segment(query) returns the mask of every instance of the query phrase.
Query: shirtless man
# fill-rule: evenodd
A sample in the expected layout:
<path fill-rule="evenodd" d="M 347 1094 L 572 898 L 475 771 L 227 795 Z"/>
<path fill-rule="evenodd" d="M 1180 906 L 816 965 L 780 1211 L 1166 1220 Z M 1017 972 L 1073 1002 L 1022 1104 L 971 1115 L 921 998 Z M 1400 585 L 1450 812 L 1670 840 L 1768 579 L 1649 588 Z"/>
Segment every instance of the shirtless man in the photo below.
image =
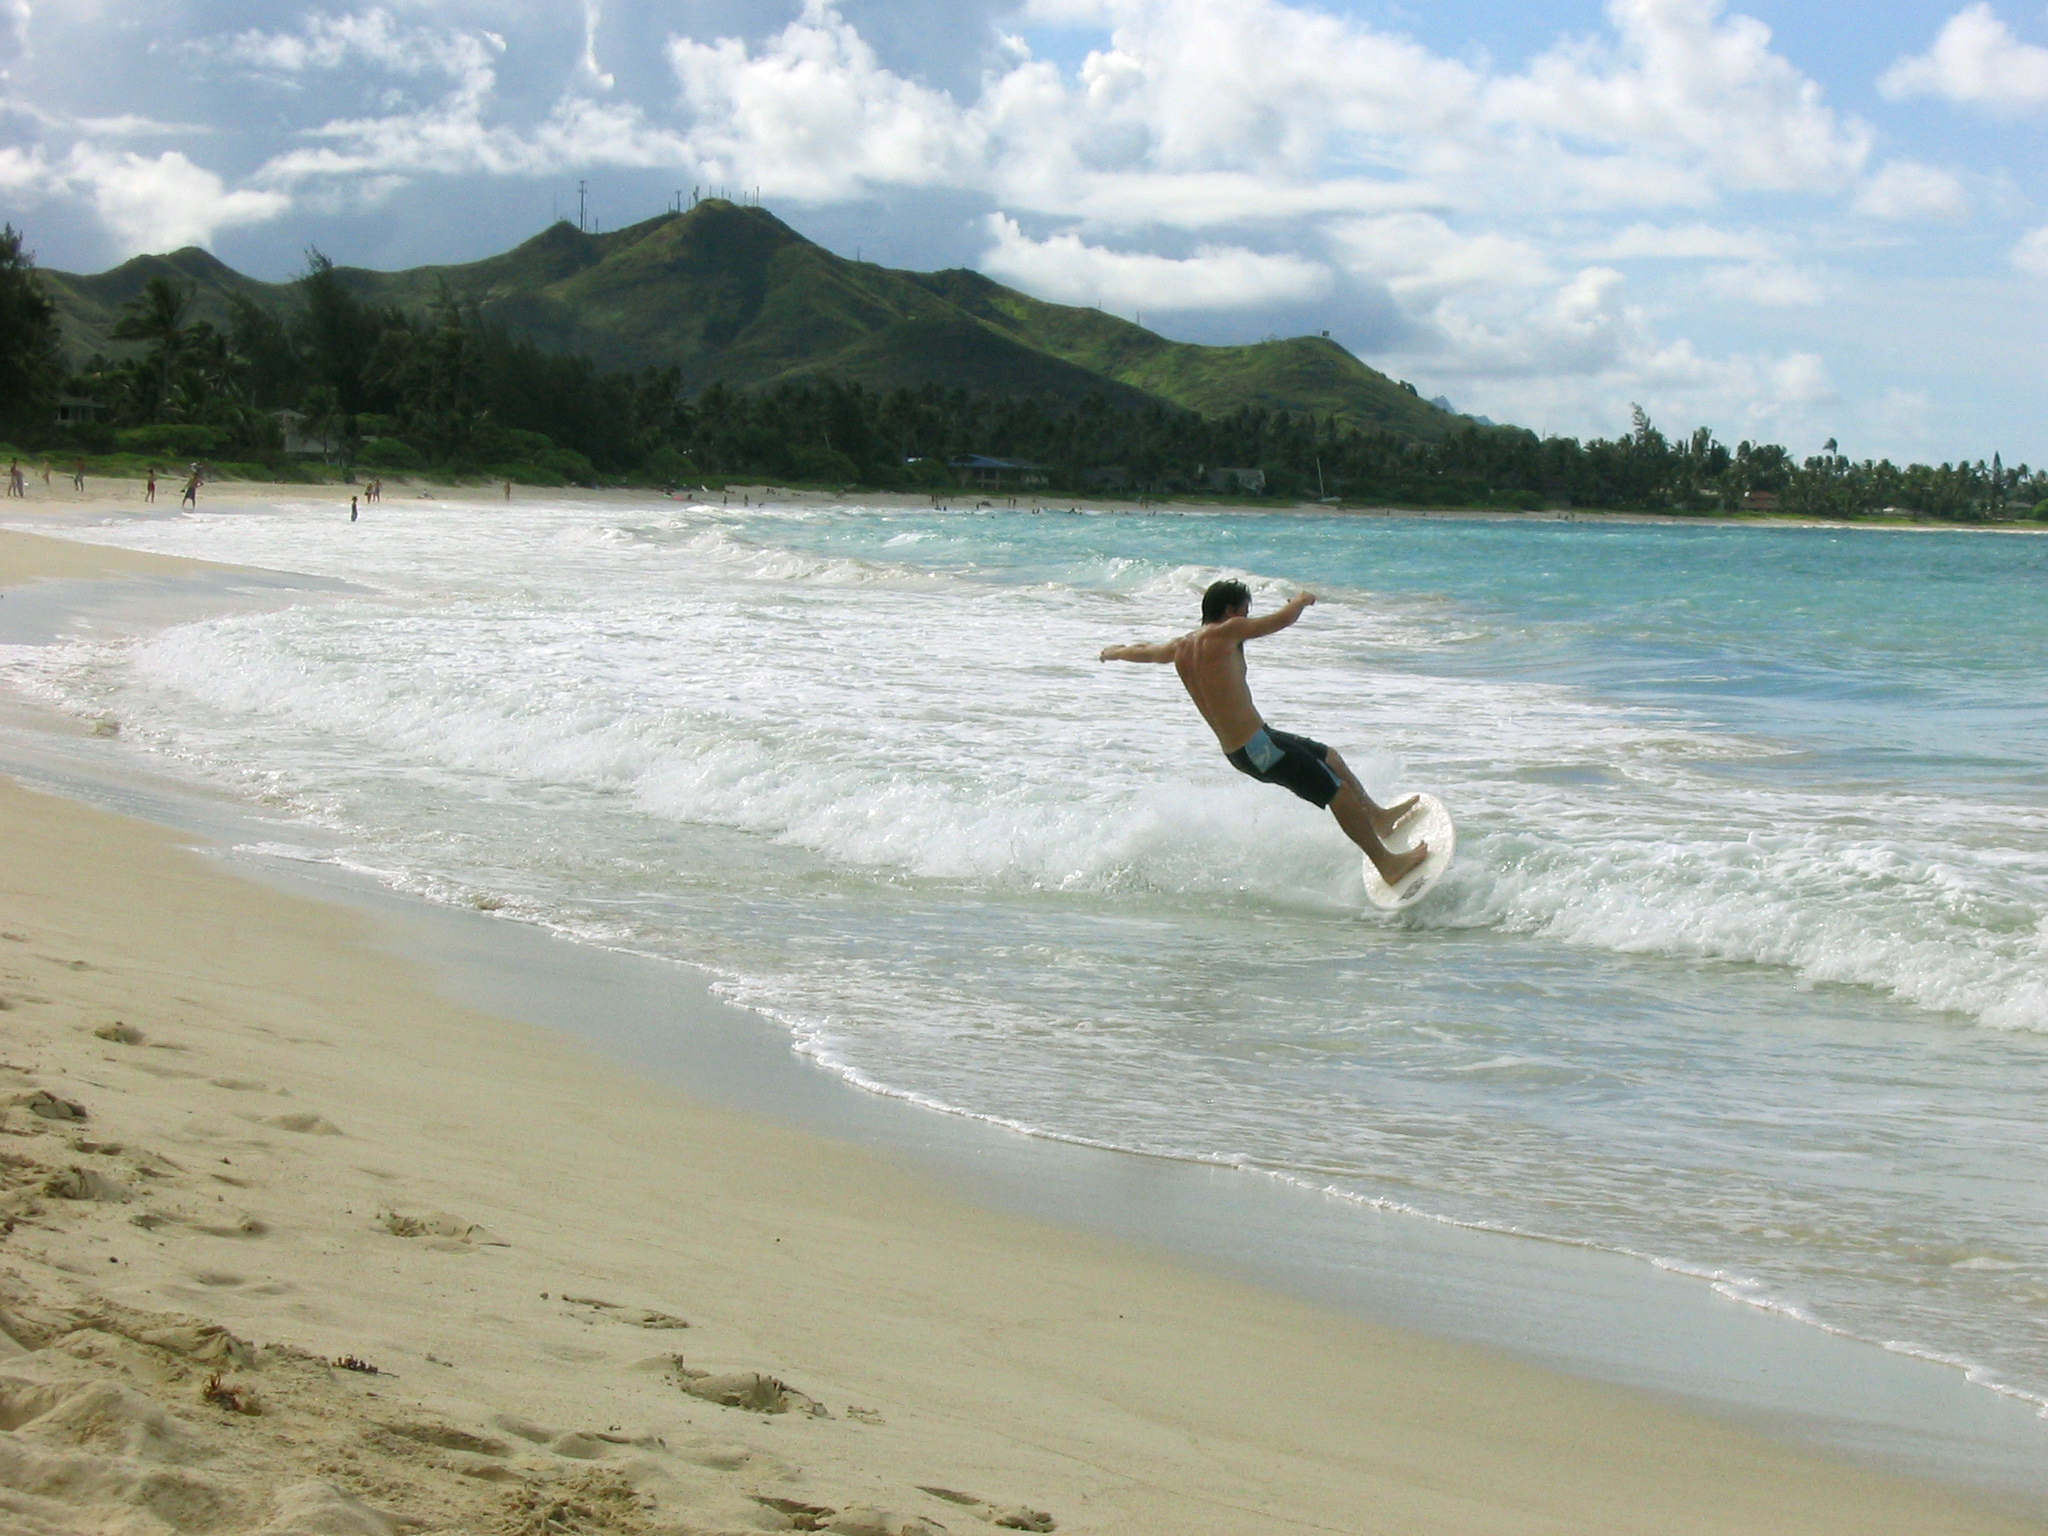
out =
<path fill-rule="evenodd" d="M 1201 627 L 1169 642 L 1105 647 L 1098 660 L 1173 664 L 1188 693 L 1234 767 L 1263 782 L 1278 784 L 1311 803 L 1328 809 L 1389 885 L 1395 885 L 1425 861 L 1429 849 L 1424 842 L 1403 853 L 1390 852 L 1382 841 L 1417 802 L 1415 796 L 1386 809 L 1374 804 L 1340 756 L 1323 744 L 1268 727 L 1251 699 L 1242 644 L 1289 628 L 1316 599 L 1303 591 L 1277 610 L 1254 620 L 1250 615 L 1250 595 L 1243 583 L 1227 580 L 1214 583 L 1203 594 Z"/>

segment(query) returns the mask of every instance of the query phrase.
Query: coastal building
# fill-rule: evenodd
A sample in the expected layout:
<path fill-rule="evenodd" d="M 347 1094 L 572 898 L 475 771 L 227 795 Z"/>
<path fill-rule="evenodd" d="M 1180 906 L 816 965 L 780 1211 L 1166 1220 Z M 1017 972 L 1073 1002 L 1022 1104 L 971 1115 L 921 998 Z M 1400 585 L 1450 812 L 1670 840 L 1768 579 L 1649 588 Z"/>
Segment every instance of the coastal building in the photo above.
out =
<path fill-rule="evenodd" d="M 102 409 L 98 402 L 76 396 L 61 395 L 58 402 L 56 419 L 59 426 L 70 427 L 90 424 L 99 421 Z"/>
<path fill-rule="evenodd" d="M 1777 493 L 1766 491 L 1749 491 L 1744 493 L 1741 503 L 1741 510 L 1759 512 L 1776 512 L 1780 505 L 1780 498 Z"/>
<path fill-rule="evenodd" d="M 1266 488 L 1266 475 L 1262 468 L 1220 467 L 1208 471 L 1207 479 L 1208 487 L 1212 492 L 1225 493 L 1239 492 L 1254 495 L 1264 495 Z"/>
<path fill-rule="evenodd" d="M 947 465 L 963 483 L 985 489 L 1043 486 L 1048 482 L 1049 468 L 1041 464 L 977 454 L 965 454 L 950 458 Z"/>
<path fill-rule="evenodd" d="M 279 428 L 284 452 L 295 456 L 329 458 L 338 445 L 335 434 L 331 429 L 309 430 L 306 414 L 295 410 L 285 409 L 271 413 Z"/>

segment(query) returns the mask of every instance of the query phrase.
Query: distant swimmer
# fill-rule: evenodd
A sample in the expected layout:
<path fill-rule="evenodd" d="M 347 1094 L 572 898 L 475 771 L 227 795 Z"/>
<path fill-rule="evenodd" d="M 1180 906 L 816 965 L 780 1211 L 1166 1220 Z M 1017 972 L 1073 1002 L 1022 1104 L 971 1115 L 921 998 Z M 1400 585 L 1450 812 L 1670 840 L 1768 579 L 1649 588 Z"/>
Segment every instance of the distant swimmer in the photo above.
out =
<path fill-rule="evenodd" d="M 1389 886 L 1396 886 L 1428 858 L 1429 846 L 1422 842 L 1400 852 L 1391 852 L 1383 841 L 1418 803 L 1416 796 L 1384 809 L 1373 802 L 1340 756 L 1322 743 L 1268 727 L 1254 704 L 1247 679 L 1243 642 L 1271 635 L 1294 624 L 1316 597 L 1303 591 L 1274 612 L 1253 619 L 1249 591 L 1241 582 L 1226 580 L 1214 583 L 1203 593 L 1200 628 L 1162 643 L 1112 646 L 1102 649 L 1098 660 L 1174 664 L 1184 686 L 1234 768 L 1262 782 L 1276 784 L 1317 806 L 1327 808 Z"/>

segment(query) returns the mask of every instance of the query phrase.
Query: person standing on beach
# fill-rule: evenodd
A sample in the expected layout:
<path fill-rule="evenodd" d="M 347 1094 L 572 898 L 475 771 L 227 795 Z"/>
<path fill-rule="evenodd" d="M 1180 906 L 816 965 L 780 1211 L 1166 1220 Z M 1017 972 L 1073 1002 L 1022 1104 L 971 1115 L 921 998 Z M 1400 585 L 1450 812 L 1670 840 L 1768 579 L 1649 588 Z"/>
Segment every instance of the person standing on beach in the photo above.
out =
<path fill-rule="evenodd" d="M 74 489 L 80 492 L 85 491 L 85 482 L 86 462 L 82 457 L 75 461 L 73 476 Z"/>
<path fill-rule="evenodd" d="M 145 503 L 155 503 L 157 490 L 157 477 L 155 469 L 152 465 L 148 470 L 145 494 Z"/>
<path fill-rule="evenodd" d="M 181 507 L 188 505 L 196 509 L 196 495 L 201 479 L 199 469 L 195 466 L 186 481 L 181 499 Z"/>
<path fill-rule="evenodd" d="M 358 519 L 359 513 L 358 498 L 352 495 L 351 499 L 350 518 L 351 523 L 355 523 Z"/>
<path fill-rule="evenodd" d="M 8 497 L 25 497 L 25 485 L 24 478 L 17 459 L 10 461 L 7 490 Z"/>
<path fill-rule="evenodd" d="M 1200 627 L 1169 642 L 1108 646 L 1099 653 L 1100 662 L 1172 663 L 1191 699 L 1213 732 L 1232 767 L 1262 782 L 1276 784 L 1319 807 L 1327 809 L 1391 887 L 1428 858 L 1427 842 L 1399 854 L 1387 850 L 1383 840 L 1417 802 L 1413 796 L 1390 808 L 1377 806 L 1339 755 L 1320 742 L 1268 727 L 1251 697 L 1243 648 L 1245 641 L 1265 637 L 1293 625 L 1316 598 L 1311 592 L 1300 592 L 1274 612 L 1252 619 L 1250 592 L 1240 581 L 1225 580 L 1212 583 L 1203 595 Z"/>

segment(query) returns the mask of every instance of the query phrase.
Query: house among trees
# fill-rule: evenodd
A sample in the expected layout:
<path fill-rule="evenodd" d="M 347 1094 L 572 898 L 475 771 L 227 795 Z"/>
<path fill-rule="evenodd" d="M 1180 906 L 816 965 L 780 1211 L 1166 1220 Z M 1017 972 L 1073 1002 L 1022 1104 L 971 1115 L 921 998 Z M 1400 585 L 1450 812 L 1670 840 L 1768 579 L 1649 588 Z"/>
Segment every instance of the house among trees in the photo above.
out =
<path fill-rule="evenodd" d="M 1007 459 L 977 454 L 956 455 L 948 460 L 948 466 L 963 482 L 984 489 L 1043 486 L 1049 482 L 1049 466 L 1028 461 Z"/>
<path fill-rule="evenodd" d="M 1742 510 L 1767 513 L 1779 511 L 1781 497 L 1775 492 L 1752 490 L 1744 493 L 1741 503 Z"/>
<path fill-rule="evenodd" d="M 1208 488 L 1213 492 L 1225 493 L 1238 492 L 1254 495 L 1263 495 L 1266 488 L 1266 476 L 1263 468 L 1221 467 L 1210 470 L 1207 478 Z"/>
<path fill-rule="evenodd" d="M 55 421 L 61 427 L 75 427 L 93 423 L 99 420 L 102 408 L 99 402 L 68 394 L 59 396 Z"/>
<path fill-rule="evenodd" d="M 300 457 L 317 457 L 325 460 L 331 456 L 338 444 L 332 431 L 325 427 L 309 428 L 309 418 L 301 411 L 282 409 L 271 413 L 278 425 L 284 453 Z"/>

